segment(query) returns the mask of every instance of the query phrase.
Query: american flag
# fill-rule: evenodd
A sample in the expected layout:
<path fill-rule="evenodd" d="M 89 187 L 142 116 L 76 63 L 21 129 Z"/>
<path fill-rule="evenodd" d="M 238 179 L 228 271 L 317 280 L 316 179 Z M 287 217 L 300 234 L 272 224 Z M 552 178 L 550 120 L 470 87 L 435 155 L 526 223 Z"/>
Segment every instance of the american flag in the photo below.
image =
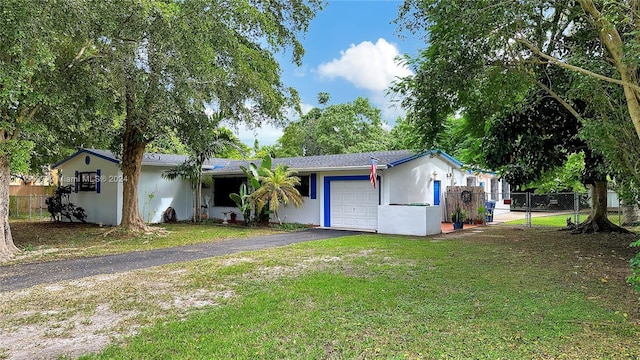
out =
<path fill-rule="evenodd" d="M 374 188 L 376 188 L 377 175 L 376 168 L 376 160 L 373 158 L 372 157 L 370 161 L 371 163 L 370 178 L 370 182 L 371 182 Z"/>

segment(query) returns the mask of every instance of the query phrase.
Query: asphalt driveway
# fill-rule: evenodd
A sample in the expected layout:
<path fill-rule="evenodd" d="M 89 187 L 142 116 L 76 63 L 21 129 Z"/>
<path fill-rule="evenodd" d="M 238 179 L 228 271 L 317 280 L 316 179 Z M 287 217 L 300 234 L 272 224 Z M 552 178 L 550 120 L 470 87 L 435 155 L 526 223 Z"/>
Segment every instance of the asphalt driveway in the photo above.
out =
<path fill-rule="evenodd" d="M 202 259 L 247 251 L 266 249 L 297 243 L 361 234 L 361 232 L 326 229 L 308 229 L 303 231 L 264 236 L 239 239 L 232 239 L 214 243 L 207 243 L 144 251 L 85 258 L 56 261 L 41 263 L 8 265 L 0 266 L 0 292 L 23 289 L 40 284 L 77 279 L 95 275 L 117 273 L 172 263 Z"/>

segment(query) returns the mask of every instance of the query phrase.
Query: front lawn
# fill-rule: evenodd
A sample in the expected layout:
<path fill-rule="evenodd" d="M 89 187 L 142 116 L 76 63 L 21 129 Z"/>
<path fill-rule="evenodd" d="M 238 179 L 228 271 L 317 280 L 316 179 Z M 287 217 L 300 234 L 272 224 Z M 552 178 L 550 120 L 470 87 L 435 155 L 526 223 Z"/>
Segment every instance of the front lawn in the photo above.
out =
<path fill-rule="evenodd" d="M 147 250 L 230 239 L 273 234 L 281 231 L 267 227 L 249 227 L 208 223 L 196 224 L 186 223 L 162 224 L 153 226 L 161 231 L 157 234 L 151 234 L 136 236 L 130 236 L 113 227 L 101 227 L 95 224 L 67 223 L 61 223 L 46 221 L 11 220 L 10 224 L 15 245 L 23 251 L 14 262 L 36 262 L 53 260 L 65 258 L 77 258 L 96 255 L 103 255 L 133 251 Z"/>
<path fill-rule="evenodd" d="M 376 358 L 418 359 L 429 358 L 509 359 L 558 358 L 640 358 L 640 314 L 638 297 L 624 281 L 629 272 L 628 261 L 632 253 L 627 246 L 634 236 L 571 235 L 556 230 L 542 229 L 521 230 L 504 227 L 491 227 L 475 233 L 467 232 L 428 238 L 365 235 L 301 244 L 278 249 L 162 267 L 152 272 L 165 284 L 179 281 L 182 291 L 211 294 L 221 291 L 231 295 L 223 297 L 209 295 L 199 300 L 209 302 L 201 309 L 181 317 L 161 317 L 137 335 L 89 359 L 181 359 L 353 359 Z M 145 294 L 149 289 L 129 289 L 125 284 L 123 290 L 136 302 L 136 293 Z"/>

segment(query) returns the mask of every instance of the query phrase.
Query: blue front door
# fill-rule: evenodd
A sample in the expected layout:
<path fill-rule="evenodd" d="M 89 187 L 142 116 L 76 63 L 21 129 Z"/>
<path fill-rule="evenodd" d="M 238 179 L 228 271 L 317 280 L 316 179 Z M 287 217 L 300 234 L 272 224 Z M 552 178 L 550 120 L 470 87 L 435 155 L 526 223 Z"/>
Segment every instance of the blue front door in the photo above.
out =
<path fill-rule="evenodd" d="M 434 183 L 434 206 L 436 205 L 440 205 L 440 189 L 441 181 L 439 180 L 435 180 Z"/>

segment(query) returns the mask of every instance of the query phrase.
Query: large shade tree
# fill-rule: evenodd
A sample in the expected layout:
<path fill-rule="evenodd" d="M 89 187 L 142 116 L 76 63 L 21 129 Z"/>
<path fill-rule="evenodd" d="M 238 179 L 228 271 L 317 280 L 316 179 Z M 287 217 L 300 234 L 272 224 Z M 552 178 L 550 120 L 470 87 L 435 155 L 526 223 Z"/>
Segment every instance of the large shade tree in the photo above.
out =
<path fill-rule="evenodd" d="M 426 142 L 441 132 L 447 115 L 464 108 L 466 118 L 481 124 L 505 105 L 519 101 L 530 86 L 537 86 L 549 96 L 556 98 L 563 106 L 581 121 L 589 120 L 604 121 L 603 113 L 610 113 L 604 102 L 587 104 L 599 107 L 589 112 L 591 119 L 585 119 L 570 100 L 575 98 L 589 99 L 596 98 L 594 92 L 609 98 L 609 103 L 621 104 L 625 112 L 618 114 L 621 123 L 628 122 L 636 137 L 640 139 L 640 119 L 638 69 L 640 30 L 637 1 L 604 2 L 587 0 L 574 1 L 544 0 L 472 1 L 456 2 L 433 0 L 407 0 L 402 7 L 398 21 L 403 28 L 424 36 L 429 45 L 419 56 L 408 61 L 416 70 L 416 75 L 401 82 L 395 89 L 409 95 L 405 104 L 410 111 L 410 119 L 422 127 Z M 550 70 L 564 72 L 563 81 L 542 81 Z M 611 91 L 611 86 L 617 87 L 620 91 Z"/>
<path fill-rule="evenodd" d="M 127 1 L 99 3 L 94 10 L 98 16 L 95 23 L 97 36 L 92 50 L 95 56 L 91 60 L 96 70 L 104 73 L 110 90 L 118 99 L 113 103 L 123 114 L 119 127 L 120 133 L 116 151 L 122 155 L 123 189 L 123 205 L 122 226 L 129 231 L 145 230 L 145 225 L 139 213 L 137 191 L 142 159 L 146 146 L 164 131 L 166 125 L 180 118 L 188 125 L 189 117 L 182 118 L 181 110 L 193 104 L 206 104 L 240 122 L 253 123 L 281 119 L 285 106 L 298 106 L 296 92 L 284 86 L 280 79 L 280 68 L 272 52 L 290 49 L 293 61 L 299 64 L 304 50 L 297 37 L 306 31 L 309 22 L 321 5 L 319 0 L 296 0 L 292 1 L 244 0 L 216 1 L 197 0 L 179 1 Z"/>
<path fill-rule="evenodd" d="M 80 114 L 78 110 L 83 101 L 93 102 L 87 91 L 78 91 L 69 85 L 75 83 L 92 84 L 81 64 L 86 58 L 85 52 L 91 43 L 91 35 L 86 22 L 91 7 L 88 1 L 70 1 L 9 0 L 0 2 L 2 21 L 0 28 L 0 260 L 10 257 L 18 250 L 14 245 L 8 219 L 9 190 L 8 186 L 11 173 L 28 171 L 29 162 L 34 154 L 41 154 L 36 159 L 49 159 L 57 155 L 60 148 L 66 149 L 83 142 L 81 134 L 92 127 L 93 114 Z M 66 117 L 65 113 L 77 115 L 66 118 L 64 122 L 55 122 Z"/>
<path fill-rule="evenodd" d="M 601 131 L 608 131 L 608 138 L 615 137 L 615 128 L 599 126 L 615 117 L 615 124 L 630 124 L 637 139 L 640 132 L 636 125 L 637 89 L 638 30 L 637 1 L 610 2 L 606 7 L 601 2 L 583 1 L 475 1 L 455 2 L 432 0 L 407 0 L 401 9 L 398 21 L 405 28 L 415 33 L 424 35 L 430 46 L 408 62 L 414 67 L 416 75 L 402 80 L 395 85 L 394 90 L 406 95 L 404 104 L 409 111 L 408 120 L 419 129 L 425 146 L 435 145 L 445 131 L 448 117 L 460 110 L 471 126 L 484 131 L 490 128 L 492 120 L 507 113 L 515 114 L 525 98 L 531 94 L 555 99 L 581 126 L 591 123 Z M 616 157 L 619 153 L 603 151 L 593 144 L 595 131 L 585 132 L 581 135 L 592 149 L 605 156 L 609 164 L 626 165 Z M 613 113 L 607 103 L 623 104 L 624 112 Z M 595 181 L 599 194 L 606 190 L 603 182 Z"/>
<path fill-rule="evenodd" d="M 485 164 L 490 168 L 500 170 L 501 176 L 511 184 L 520 187 L 541 179 L 545 174 L 556 171 L 564 166 L 570 155 L 578 153 L 584 154 L 584 168 L 581 174 L 581 182 L 591 187 L 591 211 L 587 219 L 575 229 L 573 233 L 588 232 L 629 232 L 610 222 L 607 217 L 607 181 L 608 169 L 605 165 L 603 157 L 589 147 L 587 143 L 578 136 L 581 125 L 575 117 L 553 98 L 548 96 L 540 96 L 534 92 L 524 99 L 521 105 L 496 116 L 492 121 L 482 141 L 481 146 Z"/>

